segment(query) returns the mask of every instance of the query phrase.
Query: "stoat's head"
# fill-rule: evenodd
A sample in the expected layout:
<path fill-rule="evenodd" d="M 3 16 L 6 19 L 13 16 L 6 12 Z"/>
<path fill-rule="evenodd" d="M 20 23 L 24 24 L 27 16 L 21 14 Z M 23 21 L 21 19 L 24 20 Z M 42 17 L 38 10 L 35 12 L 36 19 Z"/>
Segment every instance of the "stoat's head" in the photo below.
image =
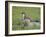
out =
<path fill-rule="evenodd" d="M 20 13 L 23 14 L 25 14 L 25 12 Z"/>

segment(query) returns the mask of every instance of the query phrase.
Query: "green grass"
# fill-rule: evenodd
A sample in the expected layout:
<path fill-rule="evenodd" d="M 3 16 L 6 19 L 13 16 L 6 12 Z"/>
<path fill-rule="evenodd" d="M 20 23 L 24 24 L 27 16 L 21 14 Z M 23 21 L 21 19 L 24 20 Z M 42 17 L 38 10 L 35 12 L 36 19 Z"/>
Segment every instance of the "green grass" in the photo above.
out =
<path fill-rule="evenodd" d="M 26 30 L 31 29 L 29 30 L 34 29 L 40 29 L 40 26 L 36 27 L 38 26 L 33 26 L 32 28 L 30 27 L 31 28 L 27 27 L 20 27 L 19 24 L 21 24 L 22 26 L 23 22 L 19 20 L 21 17 L 22 19 L 22 17 L 21 13 L 24 12 L 26 13 L 26 16 L 30 16 L 33 20 L 40 20 L 40 8 L 38 7 L 21 7 L 13 6 L 12 9 L 12 30 Z"/>

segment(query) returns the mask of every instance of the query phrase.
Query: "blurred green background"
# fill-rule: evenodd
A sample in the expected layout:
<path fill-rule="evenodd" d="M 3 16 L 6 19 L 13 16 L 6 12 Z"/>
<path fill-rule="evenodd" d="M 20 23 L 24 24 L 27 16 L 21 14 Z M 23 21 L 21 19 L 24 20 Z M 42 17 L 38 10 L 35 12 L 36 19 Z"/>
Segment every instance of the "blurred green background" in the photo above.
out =
<path fill-rule="evenodd" d="M 24 12 L 26 13 L 26 16 L 30 16 L 33 20 L 40 20 L 40 8 L 38 7 L 22 7 L 16 6 L 12 6 L 12 30 L 25 30 L 36 29 L 40 29 L 40 25 L 38 26 L 34 25 L 36 26 L 30 27 L 22 27 L 18 24 L 21 24 L 22 26 L 22 21 L 18 20 L 21 18 L 22 18 L 22 17 L 21 13 Z"/>

